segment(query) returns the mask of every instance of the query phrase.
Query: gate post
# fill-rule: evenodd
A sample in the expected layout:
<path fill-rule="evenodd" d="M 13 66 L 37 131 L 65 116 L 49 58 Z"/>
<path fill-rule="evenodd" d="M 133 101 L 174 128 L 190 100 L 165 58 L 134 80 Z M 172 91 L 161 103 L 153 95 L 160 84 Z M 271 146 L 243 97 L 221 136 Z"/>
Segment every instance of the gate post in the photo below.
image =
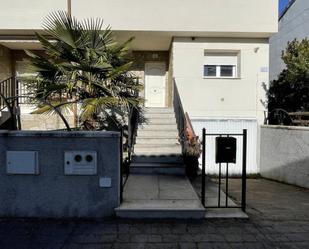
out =
<path fill-rule="evenodd" d="M 120 132 L 120 149 L 119 147 L 120 153 L 120 203 L 122 203 L 123 199 L 123 130 L 121 127 Z"/>
<path fill-rule="evenodd" d="M 246 174 L 247 152 L 247 131 L 245 128 L 243 131 L 243 152 L 242 169 L 242 199 L 241 203 L 242 211 L 245 212 L 246 210 L 246 176 L 247 172 Z"/>
<path fill-rule="evenodd" d="M 206 149 L 205 151 L 206 139 L 206 130 L 207 129 L 203 128 L 202 137 L 202 183 L 201 196 L 202 204 L 205 208 L 205 168 L 206 170 L 205 161 L 205 155 Z"/>

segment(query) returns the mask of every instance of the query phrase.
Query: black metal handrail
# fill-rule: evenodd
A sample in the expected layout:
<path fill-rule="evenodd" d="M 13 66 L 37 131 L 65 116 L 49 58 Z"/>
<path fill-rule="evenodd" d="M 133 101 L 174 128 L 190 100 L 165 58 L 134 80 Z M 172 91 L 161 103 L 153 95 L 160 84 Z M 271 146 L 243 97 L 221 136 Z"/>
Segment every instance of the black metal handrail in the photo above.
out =
<path fill-rule="evenodd" d="M 197 141 L 199 145 L 199 139 L 196 135 L 193 127 L 188 113 L 184 111 L 177 85 L 175 79 L 174 80 L 174 90 L 173 103 L 176 119 L 178 130 L 179 132 L 180 142 L 182 146 L 182 152 L 185 153 L 186 151 L 187 146 L 194 146 L 194 148 Z"/>
<path fill-rule="evenodd" d="M 17 108 L 18 108 L 19 104 L 18 91 L 18 82 L 14 76 L 11 77 L 6 79 L 0 82 L 0 111 L 2 111 L 7 110 L 10 114 L 10 118 L 9 118 L 11 125 L 11 129 L 16 130 L 18 126 L 19 128 L 20 126 L 20 121 Z"/>
<path fill-rule="evenodd" d="M 10 77 L 0 82 L 0 92 L 1 96 L 0 101 L 0 111 L 6 108 L 10 108 L 6 105 L 11 104 L 9 105 L 14 104 L 15 106 L 16 102 L 14 100 L 14 99 L 17 94 L 17 82 L 15 78 L 16 77 Z"/>
<path fill-rule="evenodd" d="M 132 159 L 132 155 L 134 151 L 134 145 L 138 126 L 139 120 L 139 112 L 140 110 L 133 106 L 131 106 L 129 112 L 127 130 L 127 140 L 125 144 L 124 141 L 124 132 L 123 127 L 120 131 L 121 135 L 120 144 L 121 148 L 120 149 L 121 153 L 120 158 L 121 165 L 120 174 L 121 181 L 120 179 L 120 190 L 121 191 L 120 198 L 121 202 L 123 198 L 123 190 L 126 183 L 130 174 L 130 166 Z M 127 152 L 127 156 L 125 158 L 124 156 L 124 152 Z"/>
<path fill-rule="evenodd" d="M 134 151 L 134 145 L 136 136 L 137 128 L 138 128 L 139 112 L 135 107 L 131 107 L 129 115 L 128 126 L 128 158 L 130 163 L 132 159 L 132 155 Z"/>
<path fill-rule="evenodd" d="M 293 121 L 291 117 L 287 111 L 283 109 L 279 108 L 268 112 L 264 112 L 265 119 L 264 123 L 266 124 L 277 125 L 292 125 L 293 123 Z"/>
<path fill-rule="evenodd" d="M 180 137 L 183 137 L 185 128 L 185 122 L 186 124 L 185 118 L 185 114 L 181 100 L 178 89 L 175 79 L 173 79 L 173 105 L 175 113 L 177 125 Z"/>

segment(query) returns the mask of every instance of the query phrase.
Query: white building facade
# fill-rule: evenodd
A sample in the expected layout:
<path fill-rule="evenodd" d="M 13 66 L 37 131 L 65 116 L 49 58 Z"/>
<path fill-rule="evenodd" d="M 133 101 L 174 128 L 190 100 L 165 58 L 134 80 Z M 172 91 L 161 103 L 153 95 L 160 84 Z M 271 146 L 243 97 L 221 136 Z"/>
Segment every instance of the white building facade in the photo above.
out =
<path fill-rule="evenodd" d="M 258 173 L 258 126 L 264 122 L 264 114 L 265 108 L 262 103 L 265 98 L 265 93 L 262 86 L 269 83 L 269 37 L 278 31 L 278 0 L 192 0 L 170 0 L 166 1 L 120 0 L 71 0 L 71 14 L 79 18 L 99 17 L 104 19 L 106 25 L 111 25 L 117 41 L 124 41 L 133 36 L 135 38 L 131 46 L 136 61 L 133 71 L 138 75 L 145 86 L 143 93 L 146 99 L 146 106 L 153 107 L 169 107 L 173 106 L 174 81 L 177 86 L 184 111 L 188 112 L 196 132 L 200 134 L 201 128 L 205 127 L 211 132 L 242 132 L 242 129 L 249 129 L 249 148 L 250 173 Z M 15 0 L 1 4 L 0 13 L 0 65 L 4 65 L 0 70 L 0 80 L 17 74 L 23 70 L 21 65 L 26 58 L 22 49 L 41 49 L 34 36 L 34 31 L 42 32 L 41 24 L 44 18 L 48 13 L 58 10 L 67 10 L 67 0 L 33 0 L 27 1 Z"/>
<path fill-rule="evenodd" d="M 286 10 L 282 14 L 279 19 L 279 24 L 278 33 L 271 36 L 270 41 L 270 80 L 275 80 L 285 67 L 285 65 L 281 58 L 282 52 L 287 48 L 287 43 L 294 40 L 294 39 L 301 40 L 309 37 L 309 1 L 305 0 L 292 0 Z"/>

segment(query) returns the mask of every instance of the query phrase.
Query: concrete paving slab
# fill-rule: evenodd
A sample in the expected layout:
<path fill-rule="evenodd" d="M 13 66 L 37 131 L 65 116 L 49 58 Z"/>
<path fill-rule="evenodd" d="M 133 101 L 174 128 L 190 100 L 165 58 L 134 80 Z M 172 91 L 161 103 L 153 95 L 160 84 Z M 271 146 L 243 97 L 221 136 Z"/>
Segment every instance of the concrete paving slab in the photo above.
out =
<path fill-rule="evenodd" d="M 192 186 L 189 181 L 182 176 L 166 176 L 160 175 L 159 177 L 158 175 L 159 191 L 159 199 L 164 199 L 183 200 L 197 200 L 197 196 Z"/>
<path fill-rule="evenodd" d="M 124 191 L 124 198 L 127 200 L 147 200 L 158 199 L 159 192 L 158 183 L 158 177 L 155 175 L 130 175 L 126 183 Z"/>
<path fill-rule="evenodd" d="M 243 219 L 247 219 L 250 217 L 240 209 L 238 208 L 228 208 L 230 209 L 222 208 L 207 208 L 206 211 L 205 218 L 208 219 L 214 218 L 217 219 L 219 218 L 224 219 L 229 218 L 227 219 L 234 218 Z"/>
<path fill-rule="evenodd" d="M 125 186 L 123 196 L 123 202 L 120 207 L 115 210 L 118 217 L 135 218 L 203 218 L 205 214 L 205 210 L 193 188 L 188 180 L 185 176 L 157 175 L 139 175 L 131 174 Z"/>
<path fill-rule="evenodd" d="M 218 195 L 219 189 L 219 185 L 209 179 L 206 182 L 206 187 L 205 196 L 206 206 L 210 207 L 214 206 L 218 206 L 219 200 L 219 193 Z M 230 198 L 229 197 L 226 199 L 226 195 L 224 191 L 223 192 L 221 188 L 220 193 L 220 204 L 221 206 L 225 206 L 226 205 L 226 201 L 227 199 L 227 205 L 230 206 L 237 206 L 237 204 Z M 222 186 L 223 188 L 225 187 L 223 186 Z"/>

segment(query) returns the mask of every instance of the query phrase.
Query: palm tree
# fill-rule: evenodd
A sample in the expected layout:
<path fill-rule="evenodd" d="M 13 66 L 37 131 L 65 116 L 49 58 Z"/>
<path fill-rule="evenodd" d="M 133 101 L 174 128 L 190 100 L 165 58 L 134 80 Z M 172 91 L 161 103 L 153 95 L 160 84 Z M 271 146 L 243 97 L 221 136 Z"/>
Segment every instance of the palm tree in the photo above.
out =
<path fill-rule="evenodd" d="M 138 80 L 130 71 L 132 64 L 128 47 L 132 39 L 122 44 L 115 43 L 110 26 L 103 30 L 103 21 L 99 19 L 88 19 L 80 21 L 63 11 L 51 13 L 45 20 L 43 26 L 45 35 L 35 33 L 44 50 L 44 53 L 25 51 L 29 55 L 33 70 L 38 73 L 36 77 L 26 79 L 28 90 L 33 93 L 33 100 L 39 108 L 34 112 L 38 114 L 47 113 L 56 113 L 62 115 L 66 110 L 71 110 L 77 105 L 80 110 L 78 115 L 81 129 L 112 129 L 121 127 L 128 116 L 129 111 L 133 108 L 140 111 L 143 100 L 137 95 L 142 87 Z"/>

